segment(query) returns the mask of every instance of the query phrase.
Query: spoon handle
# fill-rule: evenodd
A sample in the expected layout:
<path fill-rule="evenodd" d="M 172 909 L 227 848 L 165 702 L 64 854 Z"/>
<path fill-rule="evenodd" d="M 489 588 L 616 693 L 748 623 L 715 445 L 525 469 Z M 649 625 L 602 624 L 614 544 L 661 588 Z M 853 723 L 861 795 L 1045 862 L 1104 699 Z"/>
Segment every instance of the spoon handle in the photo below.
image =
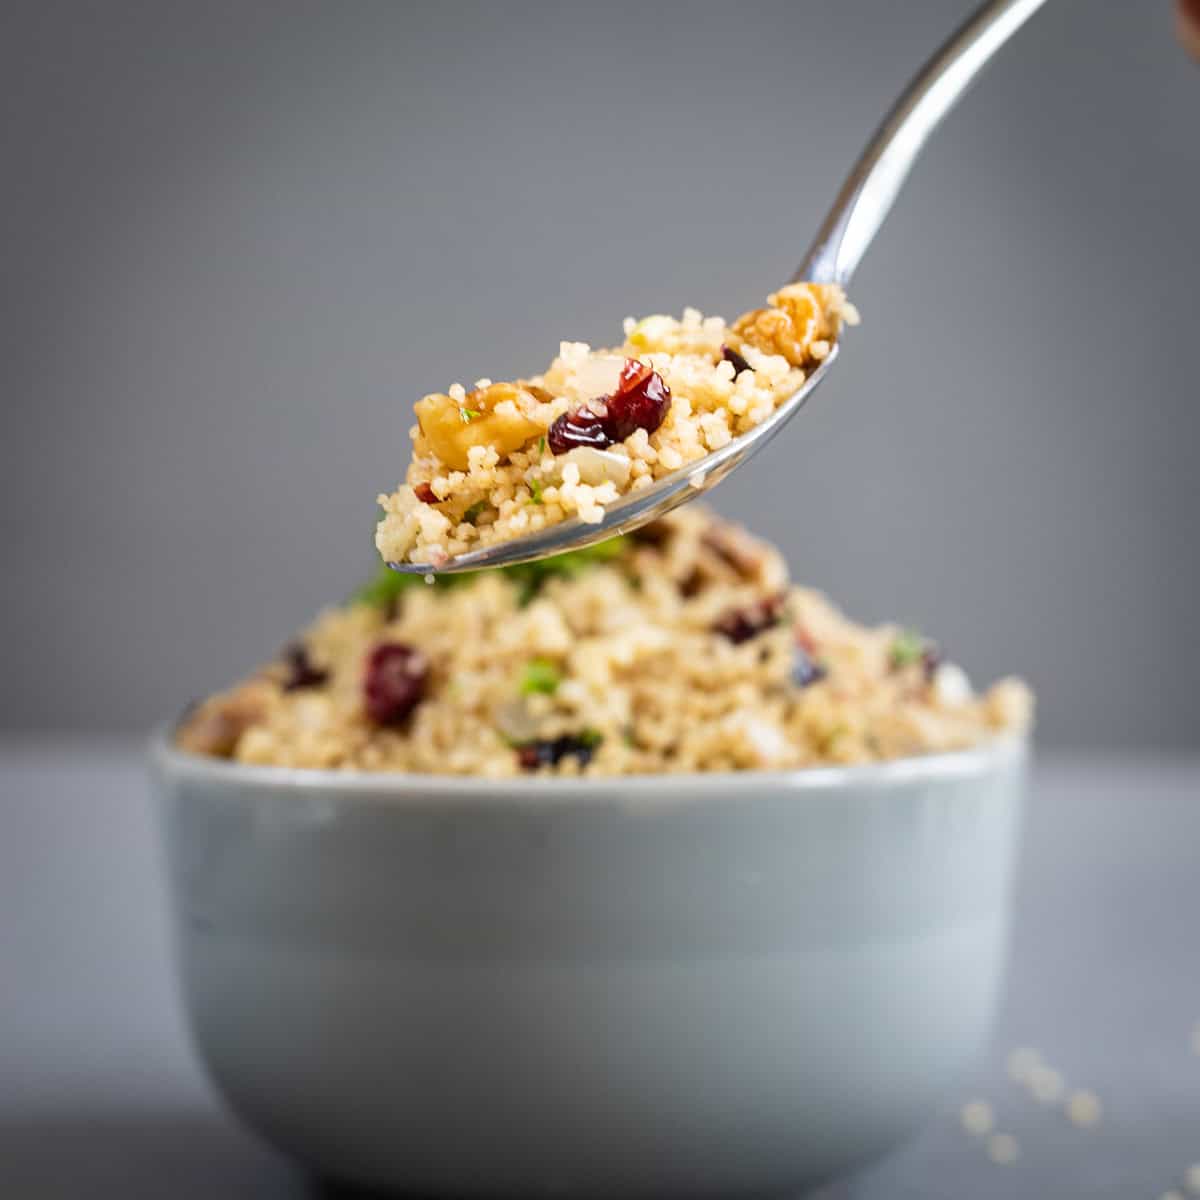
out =
<path fill-rule="evenodd" d="M 794 279 L 847 284 L 883 223 L 926 140 L 997 51 L 1041 6 L 1046 0 L 988 0 L 931 57 L 887 114 L 846 180 Z"/>

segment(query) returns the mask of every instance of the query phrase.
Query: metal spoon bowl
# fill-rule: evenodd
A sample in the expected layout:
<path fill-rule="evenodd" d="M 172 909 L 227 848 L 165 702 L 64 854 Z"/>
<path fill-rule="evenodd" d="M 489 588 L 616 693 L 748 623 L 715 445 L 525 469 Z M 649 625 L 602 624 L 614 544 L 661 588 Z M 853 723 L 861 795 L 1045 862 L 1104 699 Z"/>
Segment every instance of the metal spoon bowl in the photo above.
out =
<path fill-rule="evenodd" d="M 793 280 L 846 285 L 881 227 L 927 139 L 998 50 L 1041 7 L 1045 0 L 988 0 L 935 52 L 887 114 L 847 179 Z M 396 571 L 413 574 L 447 574 L 532 561 L 594 544 L 642 526 L 709 490 L 758 452 L 797 412 L 828 375 L 839 354 L 836 344 L 827 358 L 810 372 L 801 387 L 777 407 L 770 417 L 721 448 L 659 480 L 606 505 L 603 520 L 590 525 L 575 517 L 522 537 L 480 548 L 439 563 L 388 563 Z"/>

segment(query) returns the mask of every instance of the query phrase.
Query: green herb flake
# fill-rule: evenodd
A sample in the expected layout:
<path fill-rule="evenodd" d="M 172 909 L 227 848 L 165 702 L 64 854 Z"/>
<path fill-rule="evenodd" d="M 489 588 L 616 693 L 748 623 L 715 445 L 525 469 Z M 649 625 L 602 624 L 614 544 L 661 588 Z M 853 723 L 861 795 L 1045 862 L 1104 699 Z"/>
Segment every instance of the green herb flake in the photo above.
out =
<path fill-rule="evenodd" d="M 573 578 L 592 567 L 618 559 L 624 555 L 631 543 L 627 537 L 619 536 L 597 544 L 529 563 L 517 564 L 499 570 L 518 587 L 518 605 L 523 608 L 535 598 L 547 580 L 556 577 Z"/>
<path fill-rule="evenodd" d="M 487 500 L 482 499 L 475 502 L 466 509 L 462 517 L 463 522 L 475 523 L 476 519 L 489 507 Z"/>
<path fill-rule="evenodd" d="M 534 562 L 515 564 L 505 567 L 434 576 L 433 587 L 450 588 L 469 584 L 480 575 L 494 571 L 512 582 L 517 589 L 518 607 L 525 607 L 535 598 L 547 580 L 555 577 L 573 578 L 592 567 L 620 559 L 632 545 L 628 537 L 621 535 L 582 549 L 567 552 Z M 370 605 L 385 609 L 393 607 L 403 593 L 414 586 L 423 584 L 422 576 L 392 571 L 386 564 L 380 563 L 373 577 L 355 591 L 350 598 L 351 603 Z"/>
<path fill-rule="evenodd" d="M 539 458 L 544 455 L 546 447 L 546 436 L 544 435 L 539 437 L 537 445 Z"/>
<path fill-rule="evenodd" d="M 596 730 L 589 728 L 585 728 L 577 735 L 577 739 L 581 745 L 589 749 L 596 749 L 604 740 L 603 734 Z"/>
<path fill-rule="evenodd" d="M 517 608 L 525 608 L 535 599 L 545 578 L 535 574 L 515 574 L 513 577 L 518 589 Z"/>
<path fill-rule="evenodd" d="M 403 574 L 393 571 L 385 565 L 381 564 L 374 577 L 357 589 L 350 598 L 352 602 L 386 609 L 391 606 L 404 591 L 421 582 L 420 578 L 414 575 Z"/>
<path fill-rule="evenodd" d="M 535 479 L 528 480 L 528 485 L 532 494 L 531 498 L 527 503 L 535 505 L 543 505 L 543 485 L 539 480 Z"/>
<path fill-rule="evenodd" d="M 449 588 L 463 585 L 478 572 L 465 572 L 460 574 L 433 576 L 430 583 L 430 577 L 398 572 L 381 563 L 374 576 L 351 595 L 350 602 L 354 604 L 368 605 L 386 610 L 394 607 L 402 595 L 414 587 L 432 586 L 440 588 Z"/>
<path fill-rule="evenodd" d="M 919 662 L 925 650 L 925 640 L 919 632 L 910 629 L 903 631 L 897 635 L 892 644 L 890 656 L 893 667 L 899 668 Z"/>
<path fill-rule="evenodd" d="M 481 415 L 479 411 L 466 408 L 459 408 L 459 415 L 460 419 L 464 424 L 468 424 L 474 419 Z"/>
<path fill-rule="evenodd" d="M 553 695 L 561 682 L 561 673 L 554 662 L 545 658 L 534 658 L 527 663 L 523 670 L 519 687 L 520 694 L 526 696 L 536 694 Z"/>

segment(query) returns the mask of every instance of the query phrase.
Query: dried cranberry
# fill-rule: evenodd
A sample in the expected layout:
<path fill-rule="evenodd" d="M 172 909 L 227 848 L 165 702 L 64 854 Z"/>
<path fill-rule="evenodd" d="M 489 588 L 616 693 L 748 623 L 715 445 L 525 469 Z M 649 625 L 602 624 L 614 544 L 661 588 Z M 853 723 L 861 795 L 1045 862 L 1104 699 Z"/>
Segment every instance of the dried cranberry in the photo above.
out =
<path fill-rule="evenodd" d="M 609 396 L 602 396 L 556 418 L 548 431 L 548 446 L 556 456 L 578 446 L 588 446 L 601 449 L 623 441 L 640 428 L 651 434 L 663 423 L 671 402 L 670 390 L 661 377 L 649 366 L 633 358 L 626 359 L 619 376 L 616 390 Z"/>
<path fill-rule="evenodd" d="M 732 364 L 734 368 L 735 377 L 742 372 L 753 369 L 744 357 L 734 349 L 727 345 L 723 345 L 721 352 L 721 359 Z"/>
<path fill-rule="evenodd" d="M 416 498 L 424 503 L 429 504 L 439 503 L 440 501 L 429 482 L 422 482 L 414 486 L 414 491 Z"/>
<path fill-rule="evenodd" d="M 403 643 L 388 642 L 377 645 L 368 657 L 364 681 L 364 694 L 367 711 L 372 720 L 381 725 L 394 725 L 403 723 L 424 696 L 429 667 L 426 657 L 419 651 Z"/>
<path fill-rule="evenodd" d="M 797 647 L 793 664 L 792 681 L 797 688 L 804 688 L 823 680 L 828 673 L 826 668 L 819 663 L 814 661 L 804 649 Z"/>
<path fill-rule="evenodd" d="M 586 733 L 579 735 L 563 735 L 557 738 L 532 741 L 517 747 L 518 762 L 523 769 L 532 770 L 542 766 L 556 766 L 564 757 L 573 756 L 577 758 L 581 766 L 589 763 L 601 739 L 596 734 Z"/>
<path fill-rule="evenodd" d="M 784 596 L 776 595 L 756 602 L 744 608 L 727 610 L 714 624 L 714 631 L 724 636 L 735 644 L 744 643 L 778 624 L 784 604 Z"/>
<path fill-rule="evenodd" d="M 550 425 L 546 441 L 553 455 L 560 455 L 578 446 L 587 446 L 603 449 L 615 443 L 607 428 L 608 413 L 603 401 L 592 402 L 604 411 L 598 411 L 586 406 L 562 414 Z"/>
<path fill-rule="evenodd" d="M 294 642 L 285 647 L 282 654 L 289 673 L 282 683 L 283 691 L 290 691 L 321 686 L 328 681 L 329 672 L 315 667 L 309 658 L 307 648 L 302 642 Z"/>
<path fill-rule="evenodd" d="M 671 398 L 669 389 L 661 377 L 649 367 L 634 359 L 627 359 L 619 379 L 617 390 L 608 401 L 608 411 L 613 430 L 614 442 L 623 441 L 639 428 L 651 434 L 661 425 L 670 407 Z"/>

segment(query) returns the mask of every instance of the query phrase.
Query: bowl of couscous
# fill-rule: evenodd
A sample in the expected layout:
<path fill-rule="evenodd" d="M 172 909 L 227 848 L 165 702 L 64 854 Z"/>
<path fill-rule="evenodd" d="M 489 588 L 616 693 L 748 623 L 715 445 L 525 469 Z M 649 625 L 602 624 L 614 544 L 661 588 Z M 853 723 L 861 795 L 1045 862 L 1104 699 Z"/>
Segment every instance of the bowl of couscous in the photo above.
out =
<path fill-rule="evenodd" d="M 329 611 L 242 684 L 200 703 L 154 744 L 153 765 L 168 850 L 182 988 L 198 1053 L 230 1105 L 268 1138 L 329 1178 L 430 1196 L 727 1196 L 774 1192 L 822 1179 L 893 1146 L 935 1109 L 986 1037 L 1002 971 L 1032 701 L 1022 683 L 1007 679 L 980 693 L 933 642 L 903 628 L 857 626 L 816 592 L 792 586 L 774 549 L 693 506 L 656 525 L 572 559 L 426 584 L 392 573 Z"/>

